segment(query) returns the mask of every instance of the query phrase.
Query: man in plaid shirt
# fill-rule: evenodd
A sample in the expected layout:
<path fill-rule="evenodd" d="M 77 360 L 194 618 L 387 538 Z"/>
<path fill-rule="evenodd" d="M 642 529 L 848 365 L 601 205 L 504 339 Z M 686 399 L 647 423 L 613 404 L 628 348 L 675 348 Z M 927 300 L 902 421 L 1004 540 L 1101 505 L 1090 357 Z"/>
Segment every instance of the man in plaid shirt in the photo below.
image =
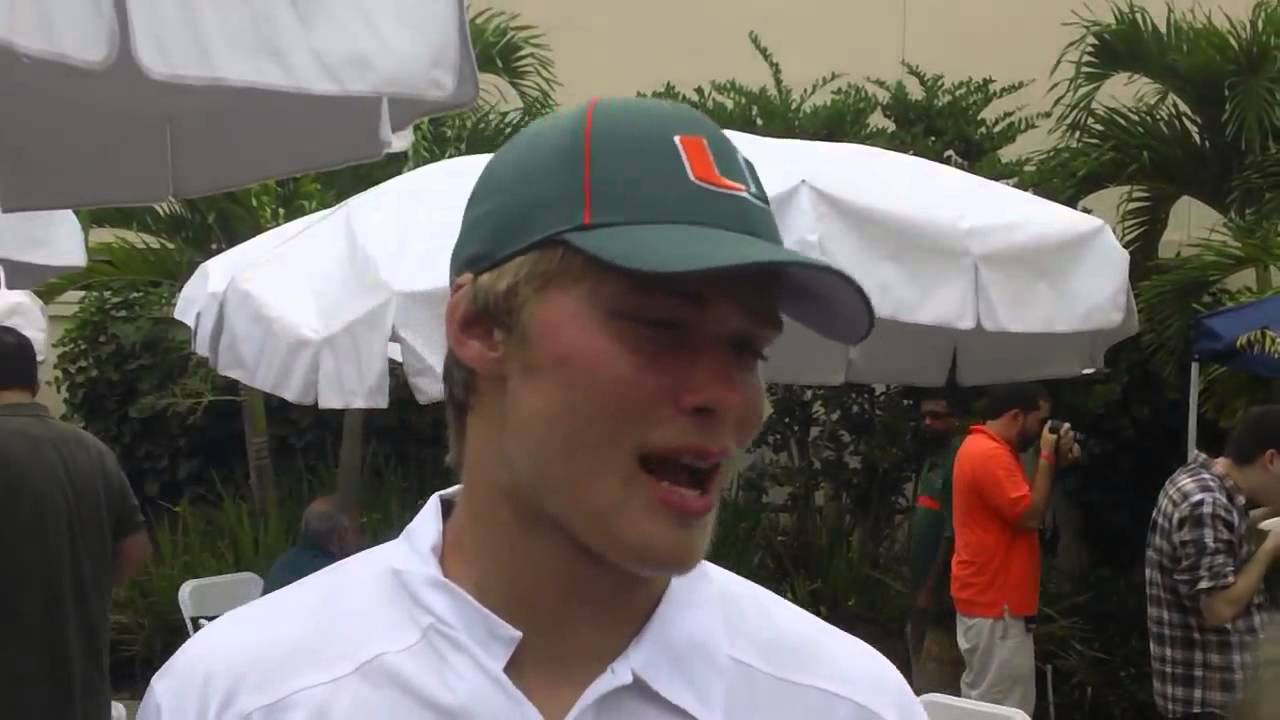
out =
<path fill-rule="evenodd" d="M 1248 410 L 1230 437 L 1223 457 L 1211 458 L 1199 452 L 1169 479 L 1159 496 L 1149 527 L 1145 574 L 1154 692 L 1157 707 L 1168 718 L 1225 718 L 1242 695 L 1245 679 L 1253 664 L 1254 645 L 1262 635 L 1263 579 L 1271 563 L 1280 556 L 1280 533 L 1271 533 L 1255 552 L 1248 533 L 1257 521 L 1274 513 L 1267 508 L 1280 506 L 1280 405 L 1266 405 Z M 1251 513 L 1245 509 L 1249 502 L 1263 506 Z"/>

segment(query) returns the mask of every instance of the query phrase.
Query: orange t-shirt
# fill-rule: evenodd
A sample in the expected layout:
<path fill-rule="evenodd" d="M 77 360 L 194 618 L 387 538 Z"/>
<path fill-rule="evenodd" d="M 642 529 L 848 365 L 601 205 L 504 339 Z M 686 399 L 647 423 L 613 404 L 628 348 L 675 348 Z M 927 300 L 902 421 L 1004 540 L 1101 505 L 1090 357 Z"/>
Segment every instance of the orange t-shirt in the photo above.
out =
<path fill-rule="evenodd" d="M 1031 502 L 1030 484 L 1015 451 L 1004 441 L 982 426 L 972 426 L 954 459 L 952 494 L 954 537 L 955 544 L 952 563 L 951 590 L 957 612 L 970 617 L 1002 617 L 1006 607 L 1011 616 L 1029 616 L 1037 613 L 1041 570 L 1038 531 L 1018 526 L 1018 520 Z"/>

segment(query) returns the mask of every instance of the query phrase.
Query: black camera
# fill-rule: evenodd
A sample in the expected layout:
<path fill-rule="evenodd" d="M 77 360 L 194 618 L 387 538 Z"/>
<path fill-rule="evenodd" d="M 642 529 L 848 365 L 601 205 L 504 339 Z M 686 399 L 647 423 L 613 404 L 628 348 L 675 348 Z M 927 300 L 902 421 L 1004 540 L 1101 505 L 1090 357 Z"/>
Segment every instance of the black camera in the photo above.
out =
<path fill-rule="evenodd" d="M 1062 420 L 1052 419 L 1048 421 L 1048 430 L 1051 435 L 1059 435 L 1065 422 Z M 1079 445 L 1083 448 L 1086 442 L 1086 435 L 1080 431 L 1072 429 L 1075 443 Z"/>

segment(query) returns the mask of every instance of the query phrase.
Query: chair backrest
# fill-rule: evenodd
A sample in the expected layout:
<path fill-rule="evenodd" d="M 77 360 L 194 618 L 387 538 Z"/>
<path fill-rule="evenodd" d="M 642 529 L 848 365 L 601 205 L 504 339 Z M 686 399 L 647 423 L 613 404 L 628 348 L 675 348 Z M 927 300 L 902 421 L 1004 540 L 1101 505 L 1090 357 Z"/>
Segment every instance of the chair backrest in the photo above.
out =
<path fill-rule="evenodd" d="M 238 572 L 223 575 L 187 580 L 178 589 L 178 602 L 190 636 L 194 632 L 193 619 L 212 619 L 262 596 L 263 579 L 253 572 Z"/>
<path fill-rule="evenodd" d="M 1018 709 L 936 693 L 930 693 L 919 697 L 929 720 L 1031 720 L 1027 714 Z"/>

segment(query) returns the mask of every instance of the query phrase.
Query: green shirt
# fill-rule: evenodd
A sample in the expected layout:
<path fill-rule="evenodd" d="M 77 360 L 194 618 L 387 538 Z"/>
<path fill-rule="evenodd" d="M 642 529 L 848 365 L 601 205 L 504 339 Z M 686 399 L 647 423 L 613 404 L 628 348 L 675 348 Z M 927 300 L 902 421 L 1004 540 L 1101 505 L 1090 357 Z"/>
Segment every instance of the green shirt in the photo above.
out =
<path fill-rule="evenodd" d="M 144 527 L 139 506 L 112 452 L 90 434 L 53 418 L 38 403 L 0 404 L 0 506 L 7 514 L 0 526 L 3 586 L 0 590 L 0 706 L 5 717 L 71 720 L 102 720 L 110 716 L 110 693 L 108 673 L 109 619 L 116 542 Z"/>
<path fill-rule="evenodd" d="M 953 460 L 961 439 L 957 438 L 948 444 L 946 448 L 935 453 L 926 459 L 920 471 L 911 524 L 910 547 L 910 587 L 913 599 L 923 587 L 931 571 L 935 566 L 944 539 L 952 536 L 951 495 L 951 480 Z M 949 588 L 948 578 L 949 564 L 945 562 L 935 588 L 939 599 L 945 604 Z"/>

